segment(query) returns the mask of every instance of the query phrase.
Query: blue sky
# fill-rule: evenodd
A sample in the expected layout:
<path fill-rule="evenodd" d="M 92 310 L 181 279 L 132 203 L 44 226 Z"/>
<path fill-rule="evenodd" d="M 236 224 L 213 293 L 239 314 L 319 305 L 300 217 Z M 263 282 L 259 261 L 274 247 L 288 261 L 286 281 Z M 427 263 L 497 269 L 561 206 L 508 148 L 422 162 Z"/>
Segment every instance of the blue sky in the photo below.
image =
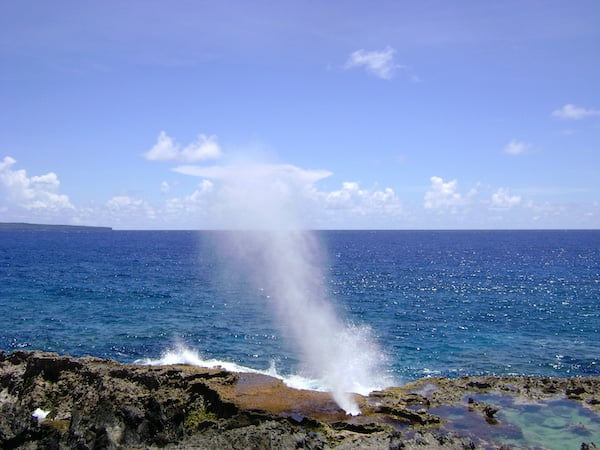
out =
<path fill-rule="evenodd" d="M 292 209 L 305 227 L 319 228 L 600 228 L 600 3 L 596 1 L 305 1 L 104 1 L 34 1 L 0 2 L 0 221 L 87 224 L 139 229 L 194 229 L 245 226 L 228 211 L 244 202 L 247 216 L 263 204 Z M 244 200 L 231 202 L 231 192 L 241 192 Z M 254 192 L 254 200 L 246 204 L 246 193 Z"/>

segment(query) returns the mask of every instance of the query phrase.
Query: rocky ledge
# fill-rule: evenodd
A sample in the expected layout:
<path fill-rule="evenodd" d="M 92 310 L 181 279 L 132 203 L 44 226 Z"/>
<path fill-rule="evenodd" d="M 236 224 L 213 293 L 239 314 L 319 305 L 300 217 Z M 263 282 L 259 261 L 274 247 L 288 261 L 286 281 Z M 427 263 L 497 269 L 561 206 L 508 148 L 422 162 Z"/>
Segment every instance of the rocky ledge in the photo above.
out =
<path fill-rule="evenodd" d="M 469 413 L 493 423 L 497 408 L 473 399 L 479 394 L 492 392 L 503 393 L 531 401 L 552 398 L 568 398 L 598 412 L 600 408 L 600 377 L 562 379 L 522 377 L 468 377 L 456 379 L 428 378 L 402 386 L 371 393 L 368 397 L 355 396 L 363 411 L 359 417 L 346 416 L 326 393 L 291 389 L 278 380 L 267 376 L 179 365 L 169 366 L 147 366 L 129 365 L 92 357 L 75 358 L 49 353 L 16 351 L 10 354 L 0 351 L 0 448 L 115 448 L 285 449 L 290 448 L 335 449 L 415 449 L 419 448 L 450 449 L 500 448 L 499 444 L 473 434 L 456 432 L 445 426 L 447 419 L 437 414 L 444 406 L 460 404 L 468 405 Z M 590 443 L 581 448 L 596 448 Z"/>

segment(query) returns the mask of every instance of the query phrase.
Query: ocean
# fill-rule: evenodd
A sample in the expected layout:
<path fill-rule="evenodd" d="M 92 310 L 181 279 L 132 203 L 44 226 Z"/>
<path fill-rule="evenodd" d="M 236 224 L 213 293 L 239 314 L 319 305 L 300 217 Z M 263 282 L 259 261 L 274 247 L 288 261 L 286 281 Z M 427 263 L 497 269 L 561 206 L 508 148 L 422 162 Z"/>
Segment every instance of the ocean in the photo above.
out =
<path fill-rule="evenodd" d="M 600 231 L 313 231 L 320 248 L 316 275 L 342 323 L 369 328 L 384 358 L 380 369 L 399 383 L 427 376 L 497 375 L 580 376 L 600 374 Z M 170 231 L 0 230 L 0 349 L 10 352 L 18 349 L 43 350 L 76 356 L 91 355 L 126 362 L 188 362 L 276 373 L 289 380 L 302 375 L 302 362 L 288 326 L 272 311 L 270 294 L 249 280 L 221 244 L 233 231 Z"/>

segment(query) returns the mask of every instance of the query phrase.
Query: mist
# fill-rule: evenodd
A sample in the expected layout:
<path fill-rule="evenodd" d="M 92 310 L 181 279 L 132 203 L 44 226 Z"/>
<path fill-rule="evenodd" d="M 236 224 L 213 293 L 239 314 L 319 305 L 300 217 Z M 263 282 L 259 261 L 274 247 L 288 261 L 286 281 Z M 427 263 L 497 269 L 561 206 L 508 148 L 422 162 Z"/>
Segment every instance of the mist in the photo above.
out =
<path fill-rule="evenodd" d="M 216 213 L 224 223 L 233 224 L 236 231 L 222 235 L 225 240 L 220 247 L 223 259 L 230 262 L 229 270 L 240 270 L 263 295 L 267 307 L 271 312 L 283 334 L 290 337 L 292 346 L 301 361 L 303 374 L 321 380 L 340 407 L 350 414 L 355 415 L 361 412 L 351 393 L 365 393 L 386 387 L 390 381 L 385 378 L 383 364 L 385 357 L 368 327 L 355 325 L 343 319 L 333 306 L 325 281 L 323 250 L 316 235 L 308 229 L 310 216 L 305 205 L 296 201 L 302 192 L 311 189 L 313 183 L 324 176 L 324 171 L 307 171 L 293 166 L 252 164 L 213 168 L 205 174 L 218 174 L 221 184 L 219 191 L 219 209 Z"/>

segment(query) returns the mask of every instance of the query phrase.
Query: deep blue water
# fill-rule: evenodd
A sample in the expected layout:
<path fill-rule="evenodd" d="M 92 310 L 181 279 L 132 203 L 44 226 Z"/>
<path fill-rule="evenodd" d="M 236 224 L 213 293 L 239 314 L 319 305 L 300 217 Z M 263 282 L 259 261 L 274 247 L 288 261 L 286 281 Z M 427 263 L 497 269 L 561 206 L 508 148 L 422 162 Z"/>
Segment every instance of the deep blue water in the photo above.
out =
<path fill-rule="evenodd" d="M 389 358 L 388 370 L 398 379 L 407 380 L 429 375 L 527 374 L 561 376 L 600 375 L 600 231 L 317 231 L 325 256 L 323 277 L 339 313 L 346 320 L 370 326 Z M 145 357 L 157 358 L 177 340 L 207 356 L 265 370 L 273 359 L 280 371 L 291 373 L 298 367 L 294 351 L 269 311 L 262 293 L 243 280 L 226 256 L 214 250 L 225 232 L 147 231 L 0 231 L 0 350 L 40 349 L 78 356 L 88 354 L 129 362 Z"/>

